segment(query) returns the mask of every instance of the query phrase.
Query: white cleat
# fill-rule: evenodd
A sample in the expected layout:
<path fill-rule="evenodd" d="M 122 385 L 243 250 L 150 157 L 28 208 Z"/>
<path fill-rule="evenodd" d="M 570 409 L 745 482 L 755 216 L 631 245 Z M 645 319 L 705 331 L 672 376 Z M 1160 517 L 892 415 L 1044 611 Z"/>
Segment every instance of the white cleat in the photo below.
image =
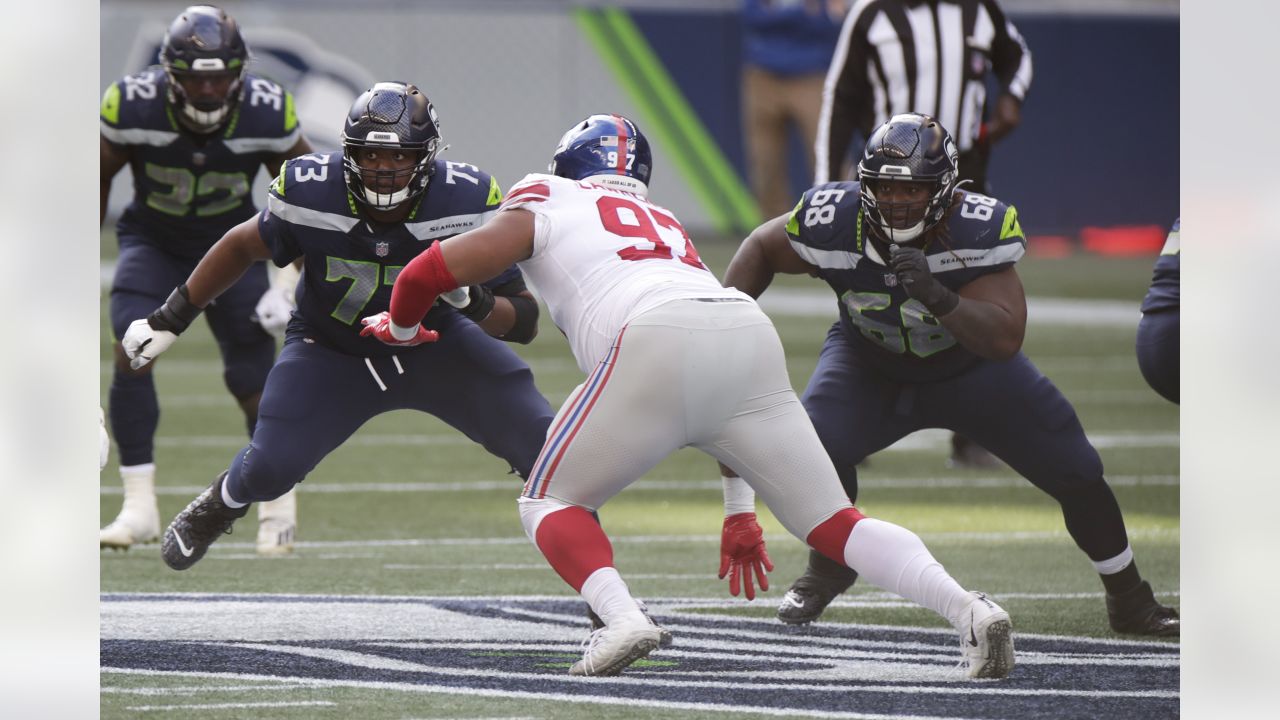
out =
<path fill-rule="evenodd" d="M 295 532 L 296 528 L 294 524 L 282 519 L 268 518 L 259 522 L 256 544 L 257 554 L 265 556 L 276 556 L 289 554 L 293 552 Z"/>
<path fill-rule="evenodd" d="M 569 674 L 581 676 L 615 676 L 636 661 L 645 657 L 659 646 L 661 632 L 657 627 L 642 616 L 639 621 L 626 620 L 592 631 L 587 642 L 583 658 L 571 667 Z"/>
<path fill-rule="evenodd" d="M 111 523 L 100 529 L 100 548 L 106 548 L 126 550 L 134 544 L 154 543 L 159 540 L 160 529 L 158 509 L 153 498 L 149 510 L 140 510 L 137 502 L 123 509 Z"/>
<path fill-rule="evenodd" d="M 986 594 L 979 592 L 972 592 L 974 599 L 964 613 L 960 628 L 960 636 L 967 676 L 971 678 L 997 679 L 1007 677 L 1014 666 L 1015 662 L 1011 620 L 1009 614 L 988 598 Z"/>
<path fill-rule="evenodd" d="M 259 525 L 256 543 L 257 554 L 264 556 L 279 556 L 293 553 L 297 524 L 296 487 L 282 496 L 270 501 L 262 502 L 257 505 Z"/>

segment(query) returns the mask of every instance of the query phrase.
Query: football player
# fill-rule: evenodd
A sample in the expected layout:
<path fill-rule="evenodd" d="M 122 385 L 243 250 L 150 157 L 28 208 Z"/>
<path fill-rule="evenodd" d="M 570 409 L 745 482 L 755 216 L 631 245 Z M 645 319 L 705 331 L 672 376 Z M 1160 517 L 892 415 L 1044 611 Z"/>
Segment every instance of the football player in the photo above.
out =
<path fill-rule="evenodd" d="M 427 325 L 444 333 L 442 342 L 418 348 L 393 348 L 360 334 L 360 317 L 387 309 L 394 279 L 408 262 L 438 241 L 481 224 L 495 213 L 503 196 L 495 179 L 472 164 L 440 160 L 441 141 L 436 111 L 417 86 L 383 81 L 357 97 L 344 123 L 341 152 L 307 155 L 287 161 L 269 192 L 268 205 L 260 214 L 231 228 L 209 251 L 186 280 L 149 316 L 130 323 L 122 344 L 134 367 L 144 367 L 163 351 L 215 300 L 219 306 L 244 273 L 266 258 L 283 267 L 301 257 L 305 266 L 284 345 L 266 381 L 253 437 L 209 487 L 171 522 L 162 540 L 162 557 L 174 570 L 188 569 L 252 504 L 282 497 L 371 417 L 396 409 L 415 409 L 440 418 L 526 476 L 538 454 L 553 413 L 536 387 L 529 367 L 500 339 L 527 344 L 536 334 L 538 308 L 516 267 L 498 268 L 432 310 Z"/>
<path fill-rule="evenodd" d="M 261 166 L 274 176 L 286 159 L 311 151 L 298 126 L 292 95 L 279 85 L 245 70 L 250 57 L 236 20 L 217 7 L 199 4 L 183 10 L 170 25 L 161 46 L 160 63 L 112 84 L 105 93 L 100 110 L 100 220 L 105 220 L 111 181 L 126 164 L 131 168 L 135 196 L 116 224 L 120 252 L 109 300 L 114 337 L 122 338 L 130 321 L 151 311 L 183 279 L 218 238 L 257 211 L 248 193 Z M 155 493 L 154 437 L 160 418 L 151 365 L 133 368 L 117 343 L 109 401 L 111 433 L 117 444 L 125 496 L 120 514 L 100 532 L 100 547 L 122 548 L 159 539 L 159 518 Z M 275 355 L 275 341 L 253 320 L 255 306 L 268 289 L 265 263 L 255 263 L 211 308 L 207 319 L 221 351 L 225 384 L 243 412 L 250 434 L 256 421 L 262 389 Z M 259 550 L 267 555 L 291 550 L 295 519 L 291 497 L 260 510 Z"/>
<path fill-rule="evenodd" d="M 1139 368 L 1145 380 L 1161 396 L 1174 403 L 1179 403 L 1180 355 L 1180 221 L 1176 219 L 1154 268 L 1152 282 L 1141 307 L 1142 316 L 1138 327 L 1136 345 Z"/>
<path fill-rule="evenodd" d="M 610 542 L 590 513 L 674 451 L 690 445 L 744 469 L 744 477 L 789 530 L 837 563 L 856 567 L 873 582 L 938 612 L 961 632 L 970 677 L 1004 677 L 1014 662 L 1009 616 L 981 593 L 967 593 L 934 559 L 917 536 L 902 527 L 862 516 L 843 495 L 836 473 L 789 383 L 782 346 L 771 322 L 749 296 L 721 285 L 705 266 L 674 214 L 647 200 L 652 161 L 648 142 L 631 121 L 618 115 L 594 115 L 569 129 L 554 153 L 549 174 L 532 174 L 513 187 L 499 214 L 485 226 L 432 246 L 403 269 L 393 288 L 390 312 L 366 318 L 366 332 L 397 348 L 448 342 L 457 329 L 431 327 L 429 311 L 438 295 L 489 276 L 515 261 L 537 287 L 587 378 L 560 408 L 518 503 L 525 531 L 561 578 L 581 594 L 605 625 L 592 633 L 582 658 L 569 669 L 573 675 L 614 675 L 661 645 L 661 630 L 648 621 L 614 567 Z M 736 538 L 734 557 L 766 560 L 756 518 L 735 515 L 725 522 L 726 538 Z"/>
<path fill-rule="evenodd" d="M 1179 613 L 1156 602 L 1150 585 L 1139 575 L 1118 503 L 1105 480 L 1100 456 L 1088 441 L 1071 404 L 1020 351 L 1026 324 L 1025 296 L 1014 266 L 1027 244 L 1014 208 L 991 197 L 957 188 L 957 150 L 948 132 L 932 117 L 913 113 L 894 116 L 872 133 L 859 164 L 860 182 L 829 182 L 807 190 L 793 212 L 765 222 L 744 241 L 726 271 L 725 284 L 758 298 L 777 273 L 806 273 L 823 279 L 838 297 L 839 320 L 831 328 L 802 401 L 836 467 L 849 498 L 857 499 L 857 465 L 863 458 L 922 428 L 947 428 L 971 437 L 1060 503 L 1068 532 L 1101 576 L 1111 628 L 1125 634 L 1178 636 Z M 833 598 L 852 585 L 858 573 L 812 551 L 808 568 L 784 596 L 777 615 L 784 623 L 801 624 L 816 620 Z"/>

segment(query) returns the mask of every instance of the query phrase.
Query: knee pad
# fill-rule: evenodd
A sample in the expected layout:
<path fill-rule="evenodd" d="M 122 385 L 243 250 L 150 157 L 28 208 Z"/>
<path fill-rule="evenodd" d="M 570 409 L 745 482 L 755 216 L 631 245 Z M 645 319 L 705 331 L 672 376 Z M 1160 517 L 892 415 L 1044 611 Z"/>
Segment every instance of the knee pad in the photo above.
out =
<path fill-rule="evenodd" d="M 275 350 L 274 340 L 267 338 L 263 342 L 234 345 L 226 350 L 224 358 L 224 383 L 233 396 L 240 400 L 260 393 L 265 385 L 266 378 L 274 362 Z"/>

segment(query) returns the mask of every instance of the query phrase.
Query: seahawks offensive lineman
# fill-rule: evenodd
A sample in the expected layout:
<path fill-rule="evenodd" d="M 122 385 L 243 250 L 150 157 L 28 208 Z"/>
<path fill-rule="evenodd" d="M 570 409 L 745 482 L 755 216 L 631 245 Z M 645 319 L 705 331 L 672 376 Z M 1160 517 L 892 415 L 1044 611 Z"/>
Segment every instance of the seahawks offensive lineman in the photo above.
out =
<path fill-rule="evenodd" d="M 284 346 L 265 384 L 258 423 L 250 442 L 208 488 L 174 519 L 163 536 L 162 557 L 172 569 L 190 568 L 253 502 L 271 501 L 289 491 L 371 417 L 396 409 L 415 409 L 437 416 L 526 476 L 536 458 L 553 413 L 536 388 L 529 367 L 501 340 L 526 343 L 536 335 L 537 307 L 516 267 L 501 268 L 432 310 L 426 324 L 441 333 L 441 342 L 417 348 L 392 348 L 360 334 L 360 317 L 387 309 L 394 280 L 407 263 L 440 240 L 482 224 L 497 211 L 503 196 L 494 178 L 473 165 L 436 158 L 441 146 L 436 111 L 415 85 L 383 81 L 357 97 L 345 121 L 342 152 L 298 157 L 286 163 L 269 193 L 268 207 L 257 216 L 230 229 L 159 309 L 130 325 L 122 344 L 136 367 L 154 360 L 208 306 L 257 261 L 270 258 L 279 267 L 303 258 L 304 268 Z"/>
<path fill-rule="evenodd" d="M 1136 349 L 1139 367 L 1144 379 L 1158 394 L 1175 404 L 1179 403 L 1180 357 L 1180 219 L 1175 221 L 1153 270 L 1152 282 L 1141 306 L 1142 316 L 1137 330 Z"/>
<path fill-rule="evenodd" d="M 569 669 L 573 675 L 615 675 L 662 644 L 662 631 L 646 617 L 615 568 L 610 541 L 590 513 L 675 450 L 692 445 L 728 463 L 741 461 L 746 479 L 790 531 L 836 561 L 858 568 L 868 579 L 939 613 L 960 631 L 969 677 L 1005 677 L 1014 664 L 1010 617 L 983 594 L 966 592 L 933 558 L 918 537 L 904 528 L 861 515 L 842 494 L 837 476 L 789 383 L 782 347 L 772 323 L 747 295 L 722 286 L 703 264 L 678 219 L 647 199 L 652 160 L 648 142 L 631 121 L 617 115 L 594 115 L 567 130 L 553 156 L 550 175 L 531 174 L 515 186 L 499 214 L 485 226 L 433 246 L 408 264 L 395 283 L 389 312 L 366 318 L 366 332 L 397 348 L 448 340 L 450 328 L 435 332 L 420 325 L 437 296 L 517 262 L 541 294 L 587 378 L 561 407 L 518 503 L 525 531 L 561 578 L 583 595 L 604 625 L 592 632 L 582 658 Z M 734 534 L 755 539 L 732 550 L 733 556 L 754 558 L 763 544 L 754 513 L 740 520 Z"/>
<path fill-rule="evenodd" d="M 108 87 L 101 104 L 100 219 L 104 219 L 112 180 L 125 164 L 131 167 L 135 196 L 116 226 L 120 250 L 110 297 L 110 312 L 114 337 L 122 338 L 130 321 L 156 307 L 224 232 L 257 212 L 249 193 L 260 166 L 275 176 L 286 159 L 311 151 L 298 126 L 292 96 L 278 84 L 245 71 L 250 56 L 236 21 L 218 7 L 199 5 L 187 8 L 169 25 L 160 54 L 161 64 L 124 78 Z M 159 539 L 159 517 L 155 494 L 154 438 L 160 417 L 151 366 L 133 368 L 118 344 L 109 401 L 111 433 L 117 444 L 125 497 L 119 516 L 100 531 L 101 547 L 122 548 Z M 265 263 L 254 263 L 207 315 L 223 359 L 225 385 L 242 409 L 250 434 L 256 421 L 262 390 L 275 354 L 275 341 L 253 320 L 255 306 L 268 290 Z M 296 519 L 291 495 L 271 507 L 260 508 L 259 552 L 270 554 L 291 550 Z"/>
<path fill-rule="evenodd" d="M 1060 503 L 1069 533 L 1102 577 L 1111 627 L 1121 633 L 1176 636 L 1181 628 L 1177 611 L 1160 605 L 1136 568 L 1118 503 L 1103 476 L 1102 461 L 1087 439 L 1071 404 L 1020 351 L 1026 324 L 1025 297 L 1013 264 L 1023 255 L 1026 243 L 1015 209 L 989 196 L 957 189 L 957 151 L 949 134 L 933 117 L 902 113 L 873 131 L 859 165 L 860 182 L 824 183 L 807 191 L 792 213 L 765 222 L 745 240 L 726 271 L 725 284 L 758 298 L 777 273 L 806 273 L 823 279 L 837 293 L 840 318 L 830 331 L 802 401 L 852 500 L 857 498 L 857 465 L 861 460 L 920 428 L 945 427 L 974 439 Z M 809 567 L 785 595 L 777 615 L 786 623 L 801 624 L 816 620 L 833 598 L 850 587 L 858 574 L 811 551 Z"/>

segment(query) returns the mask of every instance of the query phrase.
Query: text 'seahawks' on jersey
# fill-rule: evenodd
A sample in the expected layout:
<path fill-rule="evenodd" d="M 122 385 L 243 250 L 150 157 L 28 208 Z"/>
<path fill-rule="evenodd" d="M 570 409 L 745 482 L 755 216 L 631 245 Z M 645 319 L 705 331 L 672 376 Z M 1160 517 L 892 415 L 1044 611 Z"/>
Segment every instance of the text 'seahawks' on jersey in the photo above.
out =
<path fill-rule="evenodd" d="M 980 358 L 962 346 L 918 300 L 911 299 L 887 262 L 887 246 L 872 236 L 864 218 L 859 183 L 846 181 L 819 185 L 806 191 L 789 219 L 785 229 L 796 254 L 819 269 L 819 276 L 829 284 L 839 298 L 840 327 L 861 359 L 890 378 L 917 383 L 953 376 L 976 363 Z M 1025 253 L 1026 243 L 1015 208 L 986 195 L 958 190 L 960 196 L 940 229 L 924 247 L 933 277 L 953 291 L 986 274 L 1000 271 L 1017 262 Z"/>
<path fill-rule="evenodd" d="M 495 178 L 471 164 L 434 159 L 430 181 L 404 223 L 376 223 L 365 220 L 344 179 L 342 152 L 306 155 L 287 162 L 270 190 L 268 204 L 259 217 L 259 233 L 273 253 L 273 261 L 281 267 L 304 256 L 304 274 L 297 293 L 297 310 L 288 328 L 288 339 L 300 336 L 314 339 L 347 354 L 365 357 L 387 356 L 406 351 L 360 335 L 360 318 L 388 310 L 393 282 L 405 265 L 434 242 L 483 225 L 496 211 L 504 198 Z M 515 266 L 484 284 L 509 296 L 524 290 L 524 280 Z M 423 323 L 429 329 L 438 329 L 456 315 L 455 310 L 437 304 Z"/>
<path fill-rule="evenodd" d="M 197 259 L 230 228 L 252 216 L 256 209 L 250 196 L 253 180 L 265 158 L 287 152 L 298 143 L 300 132 L 292 95 L 272 80 L 246 73 L 239 99 L 226 122 L 207 135 L 195 134 L 180 123 L 172 106 L 167 101 L 170 79 L 161 66 L 153 66 L 110 85 L 103 96 L 100 115 L 101 135 L 105 141 L 128 151 L 135 195 L 118 224 L 120 234 L 137 235 L 165 244 L 164 250 L 182 257 Z"/>

